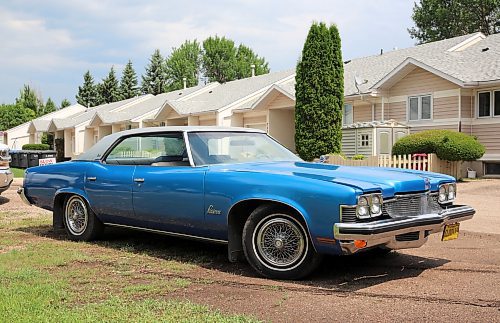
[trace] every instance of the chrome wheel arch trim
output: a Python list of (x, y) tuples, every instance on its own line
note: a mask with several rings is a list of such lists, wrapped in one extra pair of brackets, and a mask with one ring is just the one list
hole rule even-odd
[[(306, 232), (311, 240), (312, 241), (314, 241), (309, 228), (309, 225), (303, 213), (296, 207), (286, 202), (280, 200), (268, 198), (253, 197), (251, 198), (247, 198), (239, 200), (231, 205), (227, 213), (226, 218), (226, 223), (229, 230), (229, 215), (233, 209), (236, 205), (242, 202), (255, 200), (256, 201), (261, 201), (274, 202), (289, 207), (297, 212), (297, 213), (301, 218), (303, 221), (305, 225)], [(313, 249), (317, 252), (314, 242), (312, 242)]]

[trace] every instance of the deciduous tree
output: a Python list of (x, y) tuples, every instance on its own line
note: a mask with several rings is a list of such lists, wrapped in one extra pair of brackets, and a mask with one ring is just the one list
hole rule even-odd
[(425, 43), (455, 37), (481, 31), (483, 34), (487, 35), (500, 32), (500, 0), (421, 0), (419, 3), (415, 2), (412, 18), (416, 25), (408, 30), (412, 38), (417, 39), (419, 43)]
[(236, 53), (237, 51), (233, 41), (224, 37), (208, 37), (203, 43), (203, 54), (202, 63), (205, 74), (211, 82), (215, 81), (223, 83), (236, 79)]
[(267, 74), (270, 70), (267, 63), (263, 57), (259, 57), (252, 49), (242, 44), (240, 44), (237, 50), (236, 57), (236, 78), (239, 79), (249, 77), (251, 76), (251, 71), (252, 65), (254, 65), (255, 71), (255, 75)]
[(0, 107), (0, 132), (17, 126), (21, 124), (29, 121), (35, 118), (36, 115), (34, 111), (19, 104), (12, 104), (6, 105), (2, 104)]
[(166, 59), (165, 66), (166, 76), (168, 81), (167, 90), (170, 91), (182, 89), (184, 85), (183, 82), (183, 78), (186, 78), (187, 87), (195, 86), (198, 82), (198, 78), (200, 73), (201, 55), (201, 45), (195, 40), (193, 41), (186, 41), (178, 48), (173, 48), (170, 56)]

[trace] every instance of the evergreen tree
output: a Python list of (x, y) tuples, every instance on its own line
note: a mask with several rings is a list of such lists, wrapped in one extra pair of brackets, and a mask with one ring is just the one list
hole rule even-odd
[(201, 45), (195, 40), (193, 41), (186, 41), (178, 48), (173, 48), (171, 55), (166, 59), (165, 66), (166, 76), (168, 81), (167, 90), (169, 91), (178, 90), (183, 88), (183, 78), (186, 78), (187, 87), (195, 86), (198, 82), (198, 77), (200, 72), (201, 54)]
[(481, 31), (485, 35), (495, 34), (500, 32), (500, 0), (422, 0), (414, 3), (412, 18), (415, 23), (415, 27), (408, 29), (411, 37), (417, 39), (420, 43), (424, 43), (446, 39)]
[(263, 57), (259, 57), (252, 49), (242, 44), (240, 44), (237, 50), (236, 59), (236, 78), (239, 79), (249, 77), (251, 76), (251, 65), (255, 65), (255, 75), (267, 74), (270, 70), (267, 63)]
[(46, 102), (45, 106), (43, 110), (38, 110), (40, 111), (39, 116), (54, 112), (57, 110), (56, 106), (52, 99), (49, 97)]
[(146, 68), (145, 74), (142, 76), (142, 80), (141, 89), (144, 94), (151, 94), (156, 95), (164, 92), (166, 87), (166, 80), (164, 64), (164, 60), (159, 50), (157, 48), (150, 58), (150, 62)]
[(62, 100), (60, 108), (61, 108), (61, 109), (66, 107), (71, 106), (71, 102), (65, 98), (65, 99)]
[(341, 43), (338, 28), (334, 24), (328, 28), (324, 23), (313, 23), (310, 29), (302, 52), (302, 56), (297, 65), (296, 76), (296, 94), (295, 123), (296, 129), (295, 140), (297, 152), (304, 160), (311, 160), (324, 154), (340, 152), (342, 134), (341, 130), (343, 99), (343, 64), (341, 54)]
[(112, 66), (109, 73), (107, 77), (103, 79), (103, 81), (99, 89), (99, 94), (103, 103), (110, 103), (115, 102), (120, 100), (120, 94), (119, 83), (114, 70), (114, 67)]
[(207, 38), (203, 43), (203, 51), (204, 49), (202, 60), (203, 67), (205, 74), (211, 82), (216, 81), (222, 83), (234, 80), (236, 77), (236, 56), (237, 50), (232, 40), (222, 37), (215, 36)]
[(76, 95), (76, 99), (78, 103), (86, 107), (92, 107), (97, 105), (97, 99), (98, 95), (96, 87), (94, 84), (94, 80), (92, 76), (88, 70), (84, 75), (84, 81), (83, 85), (78, 87), (78, 94)]
[(122, 75), (120, 82), (120, 95), (122, 100), (132, 98), (140, 94), (138, 87), (138, 81), (137, 76), (132, 64), (131, 60), (129, 60), (124, 69)]

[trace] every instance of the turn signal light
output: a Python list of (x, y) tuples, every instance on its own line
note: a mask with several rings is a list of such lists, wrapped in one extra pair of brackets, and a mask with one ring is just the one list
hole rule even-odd
[(364, 240), (354, 240), (354, 243), (355, 247), (360, 248), (360, 249), (365, 247), (367, 246), (367, 242)]

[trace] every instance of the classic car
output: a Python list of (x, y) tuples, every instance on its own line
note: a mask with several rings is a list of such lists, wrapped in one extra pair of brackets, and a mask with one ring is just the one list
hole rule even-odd
[(19, 193), (25, 202), (52, 211), (54, 228), (64, 229), (70, 239), (88, 241), (99, 237), (106, 226), (121, 227), (227, 244), (229, 261), (246, 259), (257, 272), (266, 277), (281, 279), (299, 279), (311, 273), (319, 264), (322, 255), (343, 255), (372, 250), (387, 250), (419, 247), (426, 242), (430, 234), (442, 232), (444, 240), (458, 237), (458, 222), (471, 218), (475, 212), (472, 207), (455, 205), (456, 185), (452, 177), (435, 173), (408, 170), (342, 166), (305, 162), (260, 130), (243, 128), (190, 127), (154, 127), (129, 130), (108, 135), (86, 152), (72, 161), (28, 169)]
[(9, 154), (9, 150), (8, 146), (4, 144), (0, 144), (0, 193), (1, 193), (8, 189), (10, 186), (13, 180), (13, 174), (10, 168), (9, 164), (11, 160), (11, 158)]

